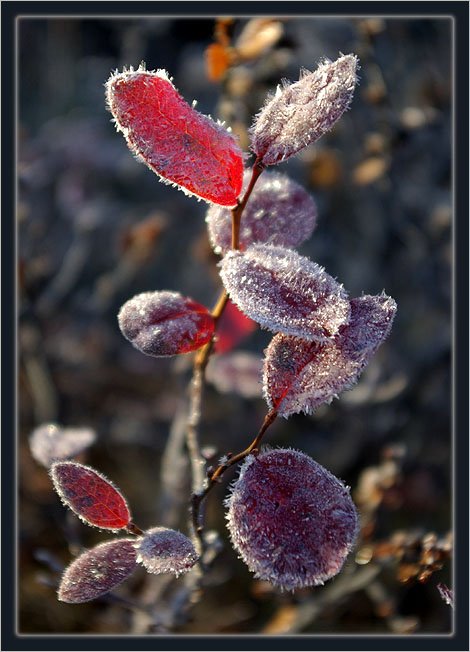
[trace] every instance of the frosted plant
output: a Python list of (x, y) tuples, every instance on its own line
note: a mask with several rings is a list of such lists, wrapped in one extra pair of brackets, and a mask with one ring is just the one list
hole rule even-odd
[(137, 561), (143, 565), (149, 573), (157, 574), (164, 573), (172, 573), (177, 576), (190, 570), (198, 560), (198, 555), (190, 539), (180, 532), (172, 529), (161, 527), (156, 527), (145, 532), (136, 546), (137, 554)]

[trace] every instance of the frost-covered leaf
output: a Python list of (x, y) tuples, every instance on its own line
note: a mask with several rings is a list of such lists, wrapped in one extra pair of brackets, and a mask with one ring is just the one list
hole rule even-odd
[(145, 532), (143, 536), (139, 539), (139, 543), (136, 547), (137, 553), (137, 561), (143, 565), (149, 573), (157, 574), (164, 573), (172, 573), (177, 576), (190, 570), (198, 560), (198, 555), (190, 539), (180, 532), (172, 529), (161, 527), (156, 527)]
[(251, 147), (265, 165), (273, 165), (282, 162), (317, 140), (325, 133), (330, 130), (348, 107), (352, 99), (357, 79), (356, 71), (358, 62), (354, 54), (339, 57), (335, 62), (324, 62), (313, 73), (305, 72), (296, 83), (277, 88), (275, 95), (269, 98), (257, 116), (251, 129)]
[(329, 402), (338, 394), (354, 384), (378, 347), (389, 334), (396, 311), (396, 303), (392, 298), (384, 294), (375, 296), (365, 295), (351, 301), (351, 317), (348, 324), (340, 327), (338, 334), (328, 342), (323, 343), (306, 341), (300, 338), (277, 334), (266, 349), (263, 376), (263, 392), (270, 408), (275, 410), (282, 416), (286, 417), (299, 412), (310, 413), (323, 403)]
[(93, 525), (103, 529), (116, 530), (125, 528), (130, 522), (130, 513), (126, 502), (119, 490), (115, 487), (101, 474), (92, 468), (75, 462), (57, 462), (52, 465), (50, 472), (55, 489), (64, 503), (83, 521), (89, 525)]
[(338, 573), (354, 544), (358, 529), (357, 513), (349, 492), (342, 482), (304, 453), (288, 449), (273, 449), (255, 456), (248, 456), (242, 466), (239, 477), (232, 487), (230, 495), (226, 502), (228, 527), (234, 548), (257, 578), (268, 581), (284, 590), (320, 585)]
[(96, 437), (95, 431), (90, 428), (63, 428), (53, 423), (39, 425), (31, 434), (29, 440), (30, 449), (33, 457), (39, 463), (47, 468), (55, 461), (68, 459), (77, 455), (84, 451), (95, 441)]
[(175, 292), (159, 291), (155, 292), (145, 292), (135, 296), (122, 306), (118, 316), (119, 326), (124, 336), (141, 352), (155, 357), (168, 356), (189, 352), (198, 349), (210, 340), (214, 332), (214, 320), (207, 308), (200, 304)]
[(247, 351), (238, 351), (227, 354), (211, 356), (206, 371), (206, 379), (216, 387), (220, 393), (234, 393), (247, 398), (253, 398), (260, 397), (262, 392), (261, 380), (262, 372), (262, 361), (259, 356)]
[(106, 542), (84, 552), (67, 567), (62, 577), (58, 591), (58, 600), (69, 603), (83, 603), (97, 598), (109, 592), (129, 577), (137, 567), (135, 544), (135, 539), (119, 539), (112, 541)]
[[(251, 244), (259, 242), (290, 247), (297, 247), (310, 237), (316, 225), (317, 207), (312, 197), (298, 184), (285, 175), (275, 172), (265, 172), (258, 180), (243, 213), (240, 226), (239, 250), (244, 250)], [(214, 205), (208, 208), (206, 219), (210, 240), (215, 252), (224, 254), (231, 249), (232, 223), (230, 210)], [(251, 178), (251, 171), (247, 170), (244, 176), (244, 189), (245, 191)]]
[(237, 306), (233, 302), (229, 300), (217, 325), (216, 339), (214, 348), (217, 353), (224, 353), (233, 349), (236, 345), (250, 334), (257, 328), (257, 324), (252, 320), (241, 312)]
[(304, 338), (311, 341), (324, 341), (336, 334), (340, 326), (349, 321), (350, 307), (344, 288), (314, 262), (292, 250), (283, 247), (263, 244), (253, 244), (243, 252), (231, 251), (219, 262), (221, 279), (232, 300), (244, 313), (264, 327), (270, 330)]
[(132, 69), (112, 75), (106, 85), (106, 95), (108, 107), (114, 117), (117, 129), (122, 132), (131, 151), (162, 179), (175, 184), (189, 194), (193, 194), (207, 201), (226, 206), (235, 206), (242, 187), (243, 167), (242, 152), (234, 137), (222, 125), (199, 113), (181, 97), (164, 70), (147, 72), (142, 64), (136, 72)]

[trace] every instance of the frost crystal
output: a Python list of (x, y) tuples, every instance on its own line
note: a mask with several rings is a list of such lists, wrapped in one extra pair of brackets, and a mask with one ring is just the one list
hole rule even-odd
[(354, 543), (358, 527), (357, 513), (349, 492), (342, 482), (308, 456), (290, 449), (275, 449), (247, 458), (226, 502), (228, 527), (234, 548), (257, 578), (268, 581), (284, 590), (289, 590), (322, 584), (339, 572)]
[(208, 342), (212, 337), (214, 330), (214, 321), (207, 308), (175, 292), (161, 291), (141, 293), (132, 298), (123, 305), (118, 316), (119, 326), (124, 336), (141, 352), (155, 357), (169, 356), (196, 350)]
[(221, 270), (220, 275), (231, 298), (244, 313), (264, 327), (270, 330), (296, 336), (312, 341), (325, 341), (335, 334), (340, 326), (349, 321), (350, 307), (344, 288), (325, 272), (323, 268), (292, 250), (279, 246), (256, 244), (250, 246), (245, 252), (230, 251), (219, 264)]
[(89, 601), (104, 595), (127, 579), (137, 567), (135, 545), (135, 539), (120, 539), (101, 544), (83, 553), (67, 567), (62, 577), (58, 591), (58, 600), (69, 603), (81, 603)]
[[(259, 179), (244, 210), (240, 228), (240, 250), (244, 250), (251, 244), (258, 242), (291, 247), (297, 247), (310, 237), (316, 225), (317, 207), (312, 197), (298, 184), (285, 175), (275, 172), (265, 172)], [(210, 240), (215, 252), (224, 254), (231, 249), (231, 214), (228, 209), (213, 205), (207, 210), (206, 219)], [(245, 191), (251, 178), (251, 171), (247, 170), (244, 177), (244, 189)]]
[(234, 206), (241, 189), (243, 174), (243, 162), (242, 153), (234, 137), (221, 125), (199, 113), (180, 96), (164, 70), (147, 71), (142, 64), (136, 72), (132, 69), (111, 75), (106, 85), (107, 105), (114, 117), (117, 129), (122, 132), (131, 151), (165, 181), (175, 184), (187, 193), (195, 195), (207, 201), (226, 206)]
[(389, 334), (396, 311), (396, 303), (392, 298), (384, 294), (376, 296), (365, 295), (351, 301), (351, 317), (349, 323), (341, 327), (338, 334), (327, 343), (309, 342), (299, 338), (279, 334), (274, 337), (266, 350), (263, 374), (263, 393), (270, 407), (286, 418), (295, 413), (301, 412), (310, 413), (323, 403), (329, 402), (340, 392), (352, 386), (368, 363), (376, 350)]
[(96, 435), (92, 429), (88, 428), (62, 428), (56, 424), (51, 423), (47, 424), (43, 424), (35, 429), (30, 436), (29, 442), (32, 455), (36, 461), (48, 469), (54, 461), (63, 460), (73, 457), (84, 451), (95, 441)]
[(126, 527), (130, 521), (130, 512), (124, 497), (114, 485), (101, 474), (92, 468), (75, 462), (56, 462), (51, 466), (50, 473), (55, 489), (65, 505), (69, 507), (86, 524), (115, 531)]
[(274, 96), (269, 98), (257, 116), (251, 130), (251, 145), (253, 150), (265, 165), (274, 165), (294, 155), (299, 151), (317, 140), (325, 133), (330, 130), (348, 107), (352, 99), (356, 81), (357, 57), (353, 55), (339, 57), (336, 61), (323, 63), (312, 73), (305, 72), (298, 82), (278, 88)]
[(177, 576), (182, 573), (187, 572), (198, 561), (198, 555), (190, 539), (181, 533), (172, 529), (161, 527), (156, 527), (147, 531), (136, 546), (137, 554), (137, 561), (143, 565), (148, 572), (156, 574), (165, 573), (172, 573)]

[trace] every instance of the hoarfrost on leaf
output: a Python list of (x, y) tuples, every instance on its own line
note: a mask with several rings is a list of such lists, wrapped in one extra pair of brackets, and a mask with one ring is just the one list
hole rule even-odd
[(355, 542), (358, 529), (357, 513), (348, 489), (341, 481), (307, 455), (291, 449), (273, 449), (245, 459), (238, 479), (232, 487), (227, 502), (227, 523), (234, 548), (257, 578), (268, 581), (283, 590), (292, 590), (303, 587), (321, 585), (340, 571)]
[(190, 570), (198, 560), (198, 555), (190, 539), (180, 532), (175, 530), (163, 527), (156, 527), (145, 532), (136, 548), (137, 552), (137, 561), (143, 565), (149, 573), (159, 574), (162, 573), (172, 573), (177, 576)]
[(163, 70), (147, 71), (142, 64), (136, 72), (132, 69), (112, 74), (106, 85), (107, 106), (113, 115), (117, 129), (122, 132), (131, 151), (164, 181), (175, 184), (188, 194), (192, 194), (204, 200), (225, 206), (235, 206), (241, 190), (243, 174), (243, 161), (242, 152), (236, 140), (224, 127), (198, 112), (181, 97)]
[(295, 83), (278, 88), (274, 96), (270, 97), (257, 116), (251, 129), (251, 148), (264, 165), (272, 165), (282, 162), (317, 140), (325, 133), (330, 130), (350, 105), (357, 80), (358, 59), (354, 54), (339, 57), (335, 62), (324, 62), (314, 72), (302, 74), (300, 79)]
[(48, 469), (54, 461), (64, 460), (76, 456), (88, 448), (95, 441), (96, 437), (95, 431), (90, 428), (65, 428), (53, 423), (41, 424), (30, 434), (29, 443), (32, 455), (36, 461)]
[(179, 293), (166, 291), (157, 291), (138, 294), (128, 301), (121, 307), (118, 317), (119, 325), (122, 333), (138, 350), (147, 355), (158, 357), (170, 356), (188, 352), (198, 349), (210, 340), (214, 332), (214, 320), (207, 308), (189, 298), (183, 297)]
[(85, 523), (104, 529), (117, 530), (125, 528), (130, 522), (130, 514), (128, 506), (124, 498), (117, 488), (101, 474), (92, 468), (75, 462), (56, 462), (51, 466), (50, 473), (55, 489), (65, 505), (69, 507)]
[(337, 333), (339, 327), (348, 322), (350, 315), (350, 306), (345, 289), (338, 283), (317, 264), (293, 250), (278, 246), (262, 244), (253, 244), (244, 251), (230, 251), (219, 264), (222, 281), (232, 300), (247, 315), (263, 327), (275, 332), (279, 332), (303, 338), (310, 341), (326, 341)]
[(310, 342), (303, 339), (279, 334), (274, 337), (266, 350), (263, 373), (263, 393), (270, 407), (286, 418), (298, 412), (312, 413), (322, 403), (329, 402), (342, 391), (352, 386), (367, 365), (380, 344), (384, 341), (390, 332), (396, 311), (396, 302), (390, 297), (383, 294), (375, 296), (365, 295), (351, 300), (351, 317), (349, 323), (342, 326), (336, 336), (326, 343)]
[(135, 544), (135, 539), (119, 539), (112, 541), (106, 542), (84, 552), (67, 567), (62, 577), (58, 591), (58, 600), (69, 603), (83, 603), (97, 598), (109, 592), (129, 577), (137, 567)]
[[(267, 171), (259, 179), (244, 210), (240, 226), (239, 249), (244, 250), (250, 245), (258, 242), (291, 247), (297, 247), (310, 237), (316, 225), (317, 209), (314, 199), (298, 184), (283, 174)], [(224, 254), (231, 249), (232, 228), (230, 210), (213, 204), (207, 209), (206, 220), (211, 244), (215, 252)], [(243, 190), (246, 191), (251, 177), (251, 171), (245, 170)]]

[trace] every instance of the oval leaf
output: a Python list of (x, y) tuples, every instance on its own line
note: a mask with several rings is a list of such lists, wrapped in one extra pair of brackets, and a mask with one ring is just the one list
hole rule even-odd
[(349, 492), (340, 480), (304, 453), (288, 449), (275, 449), (247, 457), (240, 471), (239, 478), (231, 488), (231, 493), (226, 503), (228, 509), (227, 520), (232, 542), (235, 549), (256, 577), (270, 582), (284, 590), (292, 590), (308, 586), (321, 585), (339, 572), (354, 543), (358, 529), (357, 513)]
[(275, 410), (282, 416), (286, 417), (299, 412), (310, 413), (323, 403), (330, 402), (340, 392), (352, 386), (356, 381), (378, 347), (389, 334), (396, 311), (396, 304), (393, 299), (383, 294), (379, 296), (362, 296), (351, 301), (351, 318), (349, 324), (342, 327), (334, 339), (326, 343), (309, 342), (299, 338), (279, 334), (274, 337), (266, 350), (263, 374), (263, 392), (270, 408)]
[(275, 95), (269, 98), (257, 116), (251, 129), (252, 149), (264, 165), (273, 165), (284, 161), (315, 141), (332, 128), (349, 106), (352, 99), (357, 79), (356, 69), (358, 64), (356, 56), (350, 54), (339, 58), (335, 61), (322, 63), (317, 70), (311, 73), (305, 72), (297, 82), (283, 87), (278, 86)]
[(175, 292), (160, 291), (142, 293), (132, 298), (123, 305), (118, 316), (119, 326), (124, 336), (139, 350), (147, 355), (162, 357), (185, 353), (198, 349), (209, 341), (213, 335), (215, 326), (213, 317), (206, 307)]
[(192, 568), (199, 558), (197, 553), (190, 539), (178, 531), (172, 529), (161, 527), (156, 527), (145, 532), (136, 547), (137, 553), (137, 561), (143, 565), (149, 573), (159, 574), (162, 573), (172, 573), (177, 576), (182, 573), (186, 572)]
[(270, 330), (300, 337), (310, 341), (325, 341), (336, 333), (339, 327), (349, 320), (350, 308), (344, 288), (325, 272), (323, 268), (292, 250), (283, 247), (263, 244), (250, 245), (246, 252), (230, 251), (219, 264), (221, 277), (230, 297), (244, 313), (264, 327)]
[(135, 544), (135, 539), (121, 539), (101, 544), (83, 553), (67, 567), (62, 577), (58, 591), (58, 600), (69, 603), (81, 603), (89, 601), (104, 595), (127, 579), (137, 567)]
[(114, 117), (117, 129), (123, 133), (131, 151), (165, 181), (174, 183), (188, 194), (193, 194), (207, 201), (226, 206), (235, 206), (242, 187), (243, 167), (242, 152), (233, 136), (221, 125), (196, 111), (180, 96), (165, 71), (147, 72), (142, 64), (136, 72), (132, 69), (112, 75), (106, 85), (107, 104)]
[(75, 462), (56, 462), (51, 468), (50, 472), (55, 489), (64, 503), (77, 514), (81, 520), (88, 524), (113, 531), (125, 528), (130, 522), (130, 513), (126, 501), (119, 491), (102, 475), (92, 468)]
[[(317, 207), (312, 197), (298, 184), (293, 181), (286, 175), (274, 172), (265, 172), (258, 180), (244, 211), (240, 226), (239, 249), (244, 250), (250, 245), (258, 242), (289, 247), (297, 247), (310, 237), (316, 225)], [(207, 210), (206, 219), (210, 240), (215, 252), (224, 254), (231, 249), (232, 227), (230, 210), (222, 207), (212, 206)], [(244, 190), (246, 190), (251, 177), (251, 171), (246, 171), (244, 177)]]
[(29, 441), (31, 453), (35, 460), (48, 469), (54, 461), (65, 460), (79, 454), (85, 450), (95, 441), (96, 437), (94, 430), (87, 428), (63, 428), (53, 423), (40, 425), (31, 433)]

